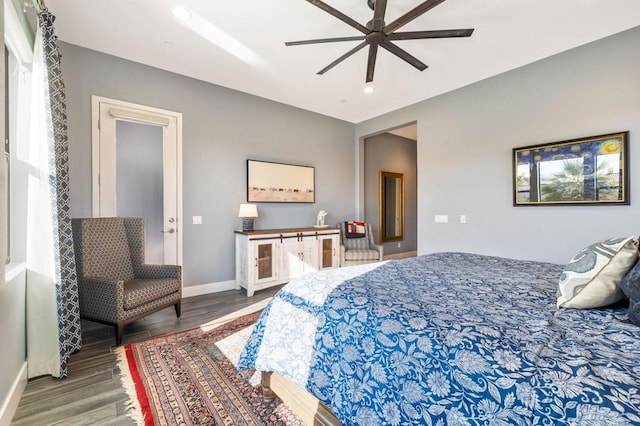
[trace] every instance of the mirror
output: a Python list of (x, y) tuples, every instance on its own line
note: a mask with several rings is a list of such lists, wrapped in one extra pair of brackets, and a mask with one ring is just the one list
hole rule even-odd
[(404, 240), (404, 193), (403, 174), (383, 171), (380, 171), (379, 184), (379, 197), (380, 229), (380, 242), (397, 241)]

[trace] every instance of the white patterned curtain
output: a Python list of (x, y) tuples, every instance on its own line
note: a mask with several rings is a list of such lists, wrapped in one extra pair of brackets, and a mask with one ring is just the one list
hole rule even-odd
[(27, 339), (28, 377), (46, 375), (64, 378), (67, 374), (67, 362), (70, 354), (81, 347), (81, 337), (78, 293), (69, 206), (68, 150), (65, 90), (60, 67), (60, 55), (53, 29), (54, 16), (45, 8), (38, 13), (38, 24), (34, 49), (32, 93), (31, 132), (29, 147), (29, 169), (27, 228)]

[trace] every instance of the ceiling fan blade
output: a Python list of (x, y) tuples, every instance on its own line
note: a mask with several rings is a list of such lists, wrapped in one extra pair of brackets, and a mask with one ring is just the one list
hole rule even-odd
[(384, 27), (384, 34), (389, 35), (396, 30), (422, 15), (429, 10), (435, 7), (446, 0), (428, 0), (401, 16), (389, 24)]
[(396, 45), (386, 40), (379, 45), (391, 53), (402, 59), (419, 70), (422, 71), (428, 67), (428, 66), (407, 52)]
[(373, 81), (375, 66), (377, 56), (378, 44), (370, 44), (366, 74), (366, 83)]
[(386, 6), (387, 2), (386, 0), (375, 0), (374, 16), (371, 22), (371, 30), (377, 32), (381, 32), (384, 28), (384, 18), (386, 10)]
[(343, 55), (318, 72), (317, 74), (321, 75), (323, 74), (349, 57), (367, 45), (367, 43), (366, 42), (362, 42), (357, 46), (352, 49)]
[(367, 28), (343, 13), (337, 10), (323, 2), (319, 0), (305, 0), (308, 2), (337, 18), (356, 29), (364, 34), (368, 34), (370, 32)]
[(455, 30), (444, 30), (422, 31), (392, 33), (387, 36), (387, 40), (401, 40), (424, 39), (444, 38), (463, 37), (470, 37), (475, 29), (457, 29)]
[(329, 38), (306, 40), (288, 42), (284, 42), (286, 46), (292, 46), (312, 44), (323, 43), (337, 42), (354, 41), (359, 41), (363, 40), (365, 36), (354, 36), (350, 37), (343, 37)]

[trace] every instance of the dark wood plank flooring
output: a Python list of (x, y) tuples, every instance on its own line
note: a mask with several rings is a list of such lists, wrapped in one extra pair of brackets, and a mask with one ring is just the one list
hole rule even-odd
[[(113, 327), (82, 320), (83, 347), (79, 352), (71, 355), (68, 366), (69, 376), (63, 379), (44, 377), (29, 380), (11, 424), (16, 426), (61, 425), (132, 425), (136, 424), (126, 415), (126, 404), (129, 398), (121, 384), (115, 349), (115, 333)], [(123, 344), (192, 328), (228, 315), (234, 315), (254, 310), (256, 304), (263, 305), (281, 286), (255, 292), (254, 297), (248, 298), (244, 289), (239, 291), (233, 290), (183, 299), (181, 319), (176, 318), (174, 308), (170, 307), (146, 317), (125, 327)]]

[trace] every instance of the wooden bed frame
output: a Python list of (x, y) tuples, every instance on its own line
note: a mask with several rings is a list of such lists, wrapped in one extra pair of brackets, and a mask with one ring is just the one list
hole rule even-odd
[(327, 407), (305, 389), (288, 379), (276, 373), (268, 372), (261, 372), (261, 384), (263, 388), (263, 394), (266, 401), (271, 401), (276, 395), (302, 420), (305, 425), (336, 426), (342, 425), (338, 420), (328, 407)]

